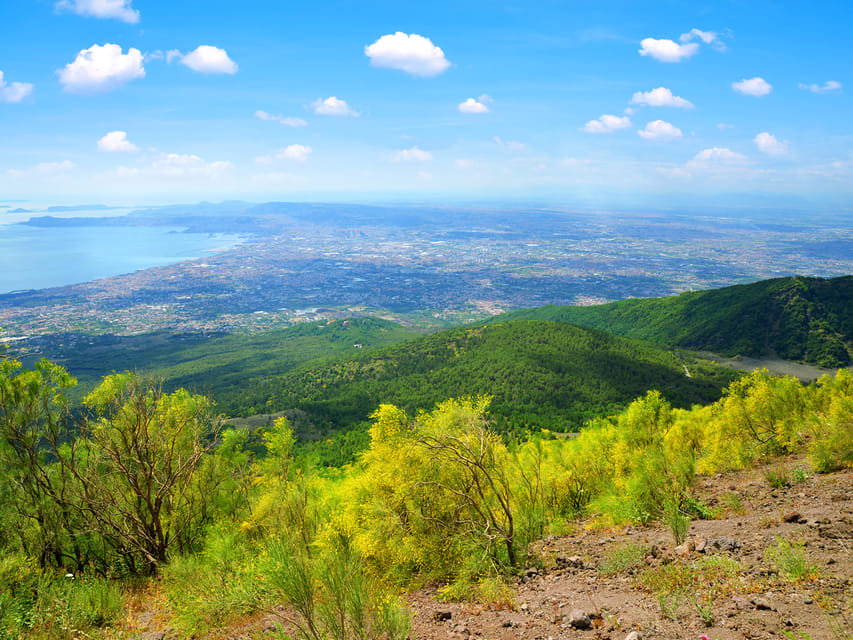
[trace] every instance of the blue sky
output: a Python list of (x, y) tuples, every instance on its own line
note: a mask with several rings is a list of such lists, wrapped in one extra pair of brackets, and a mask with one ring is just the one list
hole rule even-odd
[(7, 0), (0, 7), (0, 199), (131, 204), (237, 198), (251, 200), (551, 200), (570, 204), (625, 203), (659, 206), (685, 201), (735, 203), (746, 193), (758, 203), (812, 201), (848, 208), (853, 190), (853, 161), (851, 4), (843, 1), (581, 2), (341, 2), (102, 0)]

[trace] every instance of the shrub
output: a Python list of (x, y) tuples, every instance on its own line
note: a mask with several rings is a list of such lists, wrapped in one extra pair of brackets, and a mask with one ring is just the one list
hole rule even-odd
[(777, 536), (775, 546), (767, 548), (764, 555), (765, 562), (774, 565), (780, 574), (791, 582), (799, 583), (816, 578), (819, 573), (818, 568), (807, 560), (803, 544), (789, 541)]
[(643, 544), (630, 543), (613, 548), (609, 551), (599, 565), (598, 570), (602, 575), (610, 575), (626, 572), (643, 565), (646, 557), (650, 552), (650, 546)]

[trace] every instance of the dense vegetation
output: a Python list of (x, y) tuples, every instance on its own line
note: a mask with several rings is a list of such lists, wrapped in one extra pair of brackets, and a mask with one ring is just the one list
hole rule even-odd
[(490, 394), (494, 428), (508, 438), (521, 438), (526, 432), (544, 429), (563, 432), (576, 430), (593, 417), (615, 413), (651, 388), (658, 388), (678, 408), (717, 400), (723, 387), (737, 376), (733, 372), (644, 343), (562, 323), (522, 321), (451, 330), (422, 337), (383, 319), (360, 318), (343, 321), (311, 323), (256, 336), (219, 336), (205, 339), (195, 335), (152, 334), (141, 336), (62, 336), (62, 346), (51, 344), (44, 351), (61, 355), (60, 361), (81, 383), (69, 392), (77, 402), (111, 371), (142, 370), (163, 380), (165, 391), (184, 388), (211, 396), (220, 412), (232, 418), (286, 412), (302, 441), (301, 448), (310, 447), (328, 464), (342, 464), (366, 446), (369, 416), (383, 402), (392, 402), (408, 411), (424, 410), (449, 397)]
[[(164, 380), (167, 389), (184, 388), (201, 392), (216, 398), (223, 392), (238, 394), (251, 388), (260, 382), (299, 367), (313, 366), (355, 353), (394, 344), (420, 335), (393, 322), (371, 318), (354, 318), (341, 321), (304, 323), (285, 329), (271, 331), (256, 335), (234, 335), (176, 334), (163, 332), (133, 336), (65, 334), (42, 338), (42, 350), (53, 361), (63, 365), (79, 382), (79, 398), (91, 391), (105, 375), (117, 371), (146, 371)], [(35, 365), (36, 359), (23, 359), (26, 364)], [(244, 407), (239, 414), (244, 416), (251, 407)]]
[(0, 637), (91, 637), (119, 619), (130, 577), (157, 574), (179, 629), (185, 636), (285, 601), (293, 608), (296, 635), (304, 639), (406, 637), (409, 617), (394, 590), (427, 580), (442, 580), (446, 597), (475, 597), (527, 563), (528, 543), (548, 533), (559, 533), (575, 519), (593, 516), (593, 524), (666, 522), (678, 540), (692, 517), (708, 517), (708, 509), (694, 498), (691, 487), (695, 475), (741, 468), (775, 456), (805, 451), (817, 473), (853, 466), (853, 375), (845, 369), (810, 386), (759, 371), (733, 382), (715, 404), (676, 409), (656, 390), (648, 391), (615, 417), (592, 419), (576, 439), (550, 439), (547, 434), (508, 446), (493, 430), (487, 396), (445, 400), (429, 410), (410, 412), (385, 402), (372, 414), (368, 448), (352, 466), (323, 471), (294, 456), (294, 435), (286, 419), (278, 419), (263, 432), (261, 455), (251, 455), (246, 432), (221, 428), (206, 398), (179, 390), (166, 394), (154, 381), (131, 374), (110, 375), (86, 399), (89, 416), (71, 416), (67, 396), (75, 381), (61, 368), (46, 361), (27, 371), (17, 361), (0, 358), (0, 545)]
[(668, 346), (710, 351), (728, 356), (742, 355), (752, 357), (771, 356), (828, 367), (847, 366), (853, 357), (853, 275), (831, 279), (797, 277), (776, 279), (706, 291), (685, 293), (670, 298), (629, 300), (593, 307), (552, 306), (509, 313), (496, 319), (534, 319), (567, 322), (592, 327), (618, 335), (647, 340)]
[(298, 370), (215, 395), (219, 407), (228, 415), (251, 414), (264, 407), (269, 411), (299, 409), (307, 418), (294, 425), (299, 434), (316, 439), (341, 434), (333, 445), (323, 447), (323, 455), (329, 462), (340, 463), (367, 444), (366, 431), (368, 417), (383, 402), (391, 402), (410, 412), (430, 408), (447, 397), (488, 395), (492, 398), (490, 412), (496, 431), (519, 439), (528, 431), (546, 429), (563, 432), (577, 430), (590, 418), (615, 413), (651, 388), (659, 388), (675, 406), (685, 407), (718, 399), (722, 388), (737, 376), (732, 371), (676, 355), (652, 345), (562, 323), (518, 321), (442, 332), (316, 368)]

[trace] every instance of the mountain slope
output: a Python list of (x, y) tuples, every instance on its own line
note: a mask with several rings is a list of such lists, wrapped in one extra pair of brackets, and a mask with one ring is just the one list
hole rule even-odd
[(691, 292), (668, 298), (626, 300), (605, 305), (588, 307), (552, 306), (514, 312), (497, 317), (496, 321), (519, 319), (548, 320), (573, 323), (628, 337), (642, 339), (669, 346), (711, 351), (728, 356), (742, 355), (751, 357), (772, 356), (828, 367), (847, 366), (853, 356), (853, 276), (829, 279), (797, 277), (768, 280), (707, 291)]
[(591, 417), (615, 413), (650, 389), (658, 389), (676, 406), (686, 407), (719, 399), (722, 388), (737, 375), (732, 371), (685, 359), (647, 343), (618, 337), (595, 330), (554, 322), (516, 321), (441, 332), (323, 366), (295, 371), (217, 395), (219, 407), (229, 415), (240, 415), (242, 407), (268, 407), (269, 411), (299, 410), (309, 424), (296, 425), (302, 437), (324, 438), (363, 425), (380, 403), (391, 403), (412, 412), (430, 408), (446, 398), (483, 394), (494, 397), (489, 411), (499, 431), (521, 435), (524, 431), (545, 428), (564, 432), (579, 428)]
[(61, 364), (79, 380), (79, 395), (88, 392), (106, 375), (114, 371), (135, 370), (152, 374), (164, 380), (168, 389), (181, 387), (216, 396), (231, 389), (240, 394), (267, 379), (303, 366), (315, 366), (335, 359), (408, 340), (421, 334), (389, 321), (372, 318), (354, 318), (349, 320), (307, 323), (254, 335), (228, 335), (176, 334), (164, 332), (134, 336), (65, 334), (41, 338), (41, 354)]

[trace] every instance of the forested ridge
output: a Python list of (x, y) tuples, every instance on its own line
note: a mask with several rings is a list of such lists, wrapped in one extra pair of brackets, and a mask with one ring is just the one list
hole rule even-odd
[(353, 448), (365, 445), (368, 416), (383, 402), (391, 402), (408, 411), (424, 410), (449, 397), (488, 395), (494, 428), (505, 436), (522, 437), (526, 432), (544, 429), (563, 432), (577, 430), (590, 418), (618, 412), (636, 397), (656, 387), (676, 406), (685, 407), (718, 399), (723, 387), (737, 376), (732, 371), (678, 355), (647, 343), (617, 337), (595, 330), (555, 322), (515, 321), (440, 332), (318, 367), (297, 370), (217, 394), (218, 406), (226, 415), (252, 414), (263, 408), (270, 412), (298, 409), (306, 415), (312, 429), (296, 424), (297, 432), (315, 439), (350, 433), (350, 438), (338, 439), (325, 448), (352, 456)]
[(853, 358), (853, 276), (825, 279), (799, 276), (775, 279), (699, 292), (689, 292), (666, 298), (626, 300), (598, 306), (553, 306), (510, 312), (494, 320), (533, 319), (567, 322), (592, 327), (618, 335), (646, 340), (662, 345), (709, 351), (727, 356), (743, 355), (753, 357), (770, 356), (828, 367), (847, 366)]

